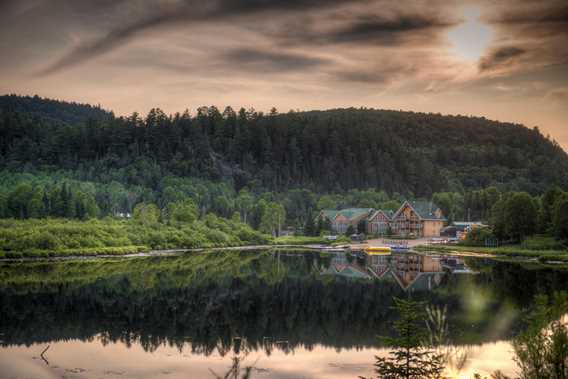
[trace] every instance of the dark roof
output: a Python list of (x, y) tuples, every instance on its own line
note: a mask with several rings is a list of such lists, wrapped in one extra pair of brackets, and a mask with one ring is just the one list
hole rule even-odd
[(435, 220), (447, 220), (443, 216), (438, 218), (434, 212), (439, 208), (437, 205), (430, 201), (409, 201), (409, 203), (422, 219)]

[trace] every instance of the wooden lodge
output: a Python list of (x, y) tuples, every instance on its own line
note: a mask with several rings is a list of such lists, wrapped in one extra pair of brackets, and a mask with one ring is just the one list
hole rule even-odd
[(356, 232), (361, 222), (364, 221), (367, 235), (378, 235), (383, 236), (387, 235), (409, 237), (439, 237), (446, 221), (440, 208), (433, 203), (428, 201), (405, 201), (396, 212), (381, 210), (377, 210), (370, 208), (351, 208), (340, 210), (322, 210), (318, 217), (328, 219), (331, 225), (332, 231), (339, 234), (343, 234), (348, 230), (351, 225)]

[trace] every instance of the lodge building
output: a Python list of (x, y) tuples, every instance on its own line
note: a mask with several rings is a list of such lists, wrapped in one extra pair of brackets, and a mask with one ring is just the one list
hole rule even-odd
[(441, 209), (433, 203), (428, 201), (405, 201), (396, 212), (380, 210), (376, 210), (372, 208), (351, 208), (340, 210), (322, 210), (318, 217), (328, 219), (332, 229), (335, 233), (343, 234), (348, 230), (350, 225), (356, 231), (364, 221), (367, 234), (372, 235), (389, 235), (411, 237), (439, 237), (442, 229), (446, 220), (443, 215)]

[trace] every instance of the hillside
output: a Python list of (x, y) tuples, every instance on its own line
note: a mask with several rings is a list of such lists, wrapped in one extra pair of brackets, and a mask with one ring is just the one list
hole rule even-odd
[(538, 129), (530, 129), (521, 125), (496, 122), (481, 118), (355, 108), (267, 115), (252, 111), (226, 109), (221, 111), (214, 107), (202, 107), (192, 116), (187, 113), (168, 116), (155, 108), (143, 119), (137, 116), (117, 118), (99, 108), (30, 97), (0, 96), (0, 168), (15, 170), (23, 167), (47, 170), (63, 169), (79, 172), (82, 179), (104, 181), (111, 175), (126, 184), (156, 188), (164, 175), (229, 181), (238, 191), (242, 186), (277, 191), (301, 187), (320, 192), (338, 192), (356, 188), (376, 188), (389, 192), (428, 197), (434, 192), (481, 188), (494, 185), (503, 190), (523, 190), (537, 195), (554, 183), (568, 189), (568, 155), (557, 145), (542, 135)]
[(22, 113), (43, 121), (62, 124), (71, 124), (83, 123), (90, 119), (103, 120), (109, 120), (112, 114), (98, 107), (86, 104), (72, 103), (31, 96), (4, 95), (0, 97), (0, 110), (4, 112), (17, 113)]

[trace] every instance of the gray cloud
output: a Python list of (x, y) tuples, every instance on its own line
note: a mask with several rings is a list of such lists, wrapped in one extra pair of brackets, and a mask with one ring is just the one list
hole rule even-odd
[(215, 2), (204, 3), (199, 1), (186, 0), (165, 5), (157, 10), (152, 8), (152, 15), (130, 22), (111, 30), (105, 35), (93, 41), (81, 44), (55, 62), (35, 74), (39, 76), (48, 75), (87, 61), (110, 51), (128, 42), (143, 32), (161, 27), (209, 21), (218, 21), (228, 17), (234, 17), (264, 12), (283, 11), (302, 11), (325, 6), (335, 6), (345, 3), (363, 1), (361, 0), (219, 0)]
[(391, 45), (399, 43), (406, 36), (412, 32), (422, 32), (430, 30), (448, 27), (453, 25), (451, 22), (442, 20), (435, 17), (422, 14), (400, 14), (393, 17), (385, 17), (381, 15), (369, 15), (361, 16), (350, 25), (346, 27), (335, 30), (321, 38), (325, 41), (341, 43), (346, 42), (367, 41), (387, 45)]
[(487, 71), (495, 69), (501, 67), (506, 64), (506, 65), (510, 65), (512, 61), (523, 55), (527, 52), (525, 49), (519, 47), (513, 46), (509, 46), (503, 47), (494, 50), (480, 60), (479, 67), (480, 71)]
[(271, 28), (265, 32), (283, 45), (289, 46), (300, 45), (319, 45), (342, 44), (384, 46), (410, 45), (422, 41), (430, 44), (438, 40), (442, 30), (456, 24), (454, 20), (447, 19), (440, 15), (427, 12), (414, 12), (408, 11), (404, 12), (398, 9), (384, 10), (381, 14), (373, 13), (374, 9), (370, 8), (363, 14), (340, 14), (320, 16), (319, 18), (307, 17), (285, 22), (278, 29)]
[(290, 71), (311, 69), (319, 66), (331, 63), (329, 60), (297, 53), (266, 51), (256, 49), (243, 48), (236, 49), (227, 53), (222, 56), (222, 60), (227, 60), (230, 64), (235, 63), (239, 69), (253, 70), (257, 72), (285, 72)]
[(494, 23), (509, 24), (545, 24), (568, 23), (568, 6), (565, 1), (555, 1), (529, 2), (527, 6), (508, 7), (507, 9), (490, 18), (490, 21)]

